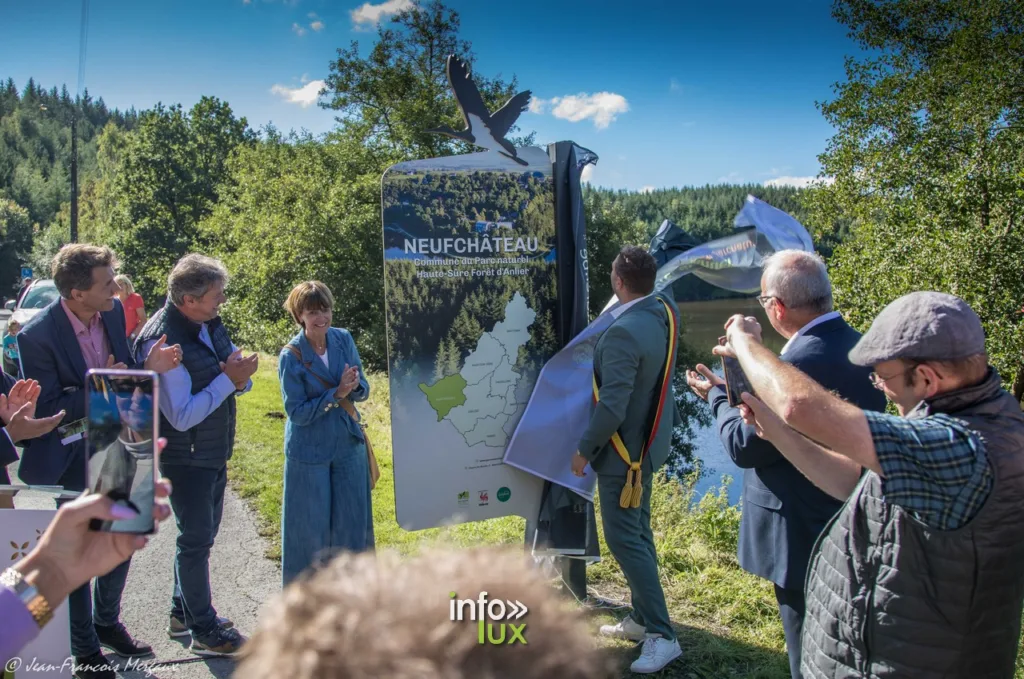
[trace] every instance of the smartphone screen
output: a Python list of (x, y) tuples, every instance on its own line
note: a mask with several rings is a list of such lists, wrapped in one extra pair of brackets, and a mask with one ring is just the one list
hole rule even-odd
[(134, 519), (109, 521), (93, 520), (89, 528), (101, 531), (140, 534), (148, 534), (154, 531), (153, 510), (157, 468), (158, 408), (158, 375), (150, 371), (108, 370), (90, 370), (87, 374), (87, 410), (85, 436), (88, 454), (88, 487), (93, 492), (106, 495), (118, 504), (129, 507), (138, 514)]

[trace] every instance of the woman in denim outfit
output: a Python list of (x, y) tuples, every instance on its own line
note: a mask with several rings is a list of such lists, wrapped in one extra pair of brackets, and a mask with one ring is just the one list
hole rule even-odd
[(285, 586), (308, 567), (342, 550), (358, 552), (374, 548), (370, 474), (363, 431), (343, 406), (344, 399), (357, 402), (368, 399), (369, 389), (352, 336), (346, 329), (331, 327), (334, 298), (325, 284), (311, 280), (295, 286), (284, 306), (302, 329), (280, 353), (279, 377), (287, 420), (285, 428), (285, 461), (282, 522), (282, 567)]

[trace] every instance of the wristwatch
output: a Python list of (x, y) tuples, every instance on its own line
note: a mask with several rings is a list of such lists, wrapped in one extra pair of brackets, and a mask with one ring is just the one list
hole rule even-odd
[(42, 628), (51, 620), (53, 613), (49, 603), (38, 591), (35, 587), (26, 581), (22, 573), (12, 568), (7, 568), (0, 576), (0, 584), (10, 587), (17, 595), (32, 615), (38, 626)]

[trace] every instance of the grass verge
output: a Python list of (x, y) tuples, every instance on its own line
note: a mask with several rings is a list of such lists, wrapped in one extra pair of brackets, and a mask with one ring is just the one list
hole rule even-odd
[[(725, 489), (694, 504), (692, 485), (662, 480), (656, 482), (652, 507), (652, 525), (658, 546), (662, 583), (685, 656), (657, 675), (669, 679), (715, 678), (784, 679), (789, 676), (783, 633), (771, 585), (740, 570), (735, 557), (740, 510), (729, 506)], [(282, 494), (284, 413), (276, 372), (276, 358), (264, 355), (251, 392), (239, 399), (237, 442), (229, 473), (234, 489), (253, 507), (259, 517), (261, 533), (270, 540), (270, 559), (280, 557), (280, 511)], [(368, 375), (372, 398), (361, 407), (382, 473), (373, 495), (376, 545), (410, 554), (426, 544), (446, 543), (456, 546), (523, 542), (524, 519), (511, 517), (407, 533), (396, 523), (387, 377), (382, 374)], [(629, 599), (624, 579), (601, 535), (603, 562), (587, 569), (591, 591), (611, 599)], [(610, 653), (620, 656), (624, 676), (632, 676), (627, 665), (638, 654), (631, 643), (601, 641)], [(594, 627), (614, 621), (607, 612), (590, 616)]]

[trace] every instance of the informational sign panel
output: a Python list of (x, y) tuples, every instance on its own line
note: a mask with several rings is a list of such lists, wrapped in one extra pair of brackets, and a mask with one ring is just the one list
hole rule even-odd
[(21, 270), (21, 276), (24, 280), (24, 278), (31, 278), (33, 274), (32, 268), (22, 267)]
[(397, 520), (404, 529), (413, 530), (509, 515), (535, 518), (543, 480), (502, 463), (505, 449), (527, 404), (541, 367), (559, 349), (556, 330), (557, 298), (556, 230), (551, 160), (543, 148), (516, 148), (516, 158), (491, 152), (407, 162), (388, 168), (382, 183), (389, 366)]
[[(20, 651), (0, 671), (1, 675), (5, 669), (15, 679), (69, 677), (71, 664), (64, 664), (70, 653), (68, 606), (66, 600), (56, 608), (50, 621), (33, 641)], [(56, 510), (6, 509), (0, 511), (0, 547), (4, 548), (0, 556), (0, 572), (22, 559), (34, 548), (43, 533), (56, 514)], [(1, 630), (4, 622), (0, 622)]]

